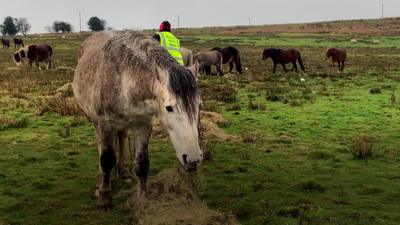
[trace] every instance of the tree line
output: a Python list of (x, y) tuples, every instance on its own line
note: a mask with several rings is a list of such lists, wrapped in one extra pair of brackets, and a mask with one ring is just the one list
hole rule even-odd
[[(5, 17), (3, 22), (0, 26), (0, 32), (4, 35), (8, 35), (12, 36), (19, 33), (25, 36), (29, 32), (31, 28), (31, 24), (28, 22), (27, 18), (14, 18), (10, 16)], [(73, 31), (73, 27), (70, 23), (63, 21), (55, 21), (50, 25), (45, 28), (47, 32), (54, 33), (67, 33)], [(96, 16), (89, 18), (87, 25), (91, 31), (103, 31), (106, 27), (106, 21)]]

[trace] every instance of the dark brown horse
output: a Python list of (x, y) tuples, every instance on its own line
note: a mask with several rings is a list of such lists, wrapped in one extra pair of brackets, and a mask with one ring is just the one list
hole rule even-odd
[(221, 53), (223, 57), (223, 64), (228, 64), (229, 62), (229, 73), (231, 73), (233, 69), (234, 64), (235, 64), (237, 72), (240, 74), (242, 74), (242, 67), (240, 58), (240, 54), (239, 50), (231, 46), (229, 46), (225, 48), (216, 47), (211, 50), (212, 51), (216, 50), (217, 51)]
[(263, 60), (266, 60), (271, 57), (274, 65), (273, 72), (274, 74), (276, 71), (277, 64), (281, 64), (285, 72), (287, 72), (286, 64), (292, 63), (293, 67), (291, 70), (292, 71), (296, 70), (294, 71), (298, 72), (297, 65), (297, 60), (302, 70), (305, 72), (305, 70), (301, 55), (299, 51), (295, 49), (287, 49), (287, 50), (272, 48), (268, 48), (270, 49), (265, 49), (263, 52)]
[(27, 45), (26, 47), (22, 48), (15, 52), (13, 56), (15, 63), (19, 66), (22, 62), (23, 58), (27, 57), (29, 61), (29, 65), (32, 66), (32, 63), (34, 60), (39, 69), (41, 69), (38, 63), (44, 61), (47, 65), (46, 69), (47, 68), (48, 70), (51, 66), (52, 59), (51, 59), (53, 51), (50, 45)]
[(1, 41), (3, 48), (9, 48), (10, 46), (10, 41), (7, 39), (1, 38)]
[(14, 44), (14, 46), (15, 48), (20, 47), (24, 47), (24, 43), (22, 39), (17, 38), (13, 38)]
[(339, 48), (331, 48), (327, 50), (326, 55), (327, 58), (332, 60), (332, 64), (338, 63), (339, 71), (343, 71), (345, 67), (345, 62), (347, 57), (347, 53), (345, 49)]

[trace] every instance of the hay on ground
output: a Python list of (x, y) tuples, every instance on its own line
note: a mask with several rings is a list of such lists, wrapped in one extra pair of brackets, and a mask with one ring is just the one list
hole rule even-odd
[(136, 192), (130, 202), (131, 210), (131, 225), (185, 225), (189, 224), (196, 225), (234, 225), (239, 224), (232, 215), (226, 215), (220, 212), (210, 209), (196, 197), (195, 193), (198, 183), (198, 178), (178, 171), (178, 169), (164, 171), (154, 178), (151, 179), (148, 187), (148, 193), (145, 199), (139, 200)]

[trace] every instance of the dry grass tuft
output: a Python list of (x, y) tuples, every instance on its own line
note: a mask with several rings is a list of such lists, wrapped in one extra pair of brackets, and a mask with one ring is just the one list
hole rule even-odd
[(375, 88), (371, 88), (370, 91), (371, 94), (380, 94), (381, 93), (381, 89), (377, 87), (373, 87)]
[(164, 171), (152, 179), (151, 179), (147, 189), (148, 191), (145, 199), (139, 199), (136, 192), (130, 204), (132, 211), (130, 224), (141, 225), (177, 224), (187, 224), (206, 225), (210, 224), (217, 225), (234, 225), (239, 224), (233, 216), (229, 215), (225, 215), (219, 212), (210, 209), (200, 200), (196, 197), (196, 190), (202, 185), (202, 181), (196, 174), (184, 172), (178, 169)]
[(58, 114), (62, 116), (73, 115), (84, 115), (84, 114), (74, 97), (66, 97), (60, 94), (57, 95), (43, 98), (42, 98), (34, 102), (37, 108), (38, 109), (36, 114), (41, 116), (46, 112), (53, 112)]
[(241, 105), (239, 103), (236, 103), (226, 106), (226, 110), (229, 111), (240, 111), (241, 109)]
[(23, 128), (27, 126), (28, 124), (28, 120), (26, 117), (18, 118), (4, 117), (0, 117), (0, 131), (3, 131), (8, 129), (17, 128)]
[(398, 105), (397, 104), (397, 98), (395, 94), (395, 90), (393, 88), (392, 91), (390, 99), (390, 102), (392, 106)]
[(214, 139), (208, 138), (200, 141), (200, 145), (201, 149), (203, 152), (203, 159), (206, 161), (212, 161), (216, 146), (216, 140)]
[(242, 136), (242, 141), (245, 143), (255, 143), (257, 140), (261, 138), (260, 134), (258, 132), (250, 131), (246, 131), (242, 133), (241, 138)]
[(357, 135), (352, 138), (352, 153), (355, 158), (360, 159), (366, 159), (372, 156), (373, 152), (373, 147), (377, 140), (376, 136), (369, 134), (359, 134), (361, 135)]

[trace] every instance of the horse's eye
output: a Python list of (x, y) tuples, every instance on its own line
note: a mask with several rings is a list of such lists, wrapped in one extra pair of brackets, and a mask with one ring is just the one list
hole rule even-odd
[(174, 111), (172, 106), (167, 106), (166, 109), (168, 112), (173, 112)]

